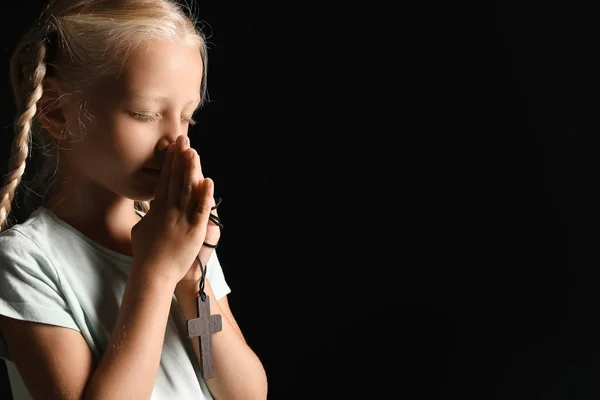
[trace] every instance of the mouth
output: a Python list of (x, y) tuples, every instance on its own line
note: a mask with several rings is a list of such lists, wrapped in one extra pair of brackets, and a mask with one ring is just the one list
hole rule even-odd
[(159, 177), (161, 172), (162, 171), (158, 169), (154, 169), (144, 168), (143, 171), (148, 174), (154, 177)]

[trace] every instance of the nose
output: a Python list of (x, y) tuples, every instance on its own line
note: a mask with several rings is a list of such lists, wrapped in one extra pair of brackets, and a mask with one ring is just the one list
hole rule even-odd
[(158, 160), (158, 164), (157, 168), (162, 168), (167, 156), (167, 152), (166, 151), (168, 147), (171, 143), (176, 143), (178, 136), (187, 136), (187, 134), (183, 134), (185, 135), (180, 135), (176, 136), (172, 135), (165, 135), (157, 144), (155, 150), (156, 154), (155, 156)]
[(183, 136), (188, 137), (187, 132), (182, 133), (180, 129), (174, 133), (165, 134), (157, 144), (157, 152), (162, 152), (167, 149), (170, 144), (172, 143), (176, 143), (176, 141), (179, 136)]

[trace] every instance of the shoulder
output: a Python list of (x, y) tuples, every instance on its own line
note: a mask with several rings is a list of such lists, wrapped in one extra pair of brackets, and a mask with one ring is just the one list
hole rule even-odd
[(32, 219), (22, 224), (14, 226), (0, 233), (0, 274), (3, 274), (11, 269), (16, 267), (28, 269), (39, 269), (51, 274), (55, 275), (54, 269), (51, 265), (46, 253), (40, 245), (46, 242), (49, 235), (40, 224)]
[(3, 245), (0, 250), (11, 249), (18, 246), (24, 246), (28, 249), (33, 249), (38, 247), (35, 243), (42, 243), (53, 238), (51, 225), (39, 210), (35, 210), (24, 222), (15, 225), (1, 232), (0, 233), (0, 241)]

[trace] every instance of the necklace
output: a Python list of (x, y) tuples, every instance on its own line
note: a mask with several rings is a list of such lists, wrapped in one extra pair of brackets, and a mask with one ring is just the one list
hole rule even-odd
[[(196, 258), (202, 272), (202, 276), (200, 280), (197, 302), (197, 307), (198, 317), (193, 319), (187, 320), (187, 332), (188, 338), (198, 337), (200, 350), (200, 369), (203, 380), (212, 378), (214, 375), (212, 349), (212, 335), (222, 330), (222, 320), (220, 314), (210, 314), (210, 297), (206, 294), (204, 290), (207, 265), (204, 267), (198, 255)], [(223, 226), (218, 217), (213, 214), (209, 214), (209, 220), (219, 226), (219, 228), (222, 232)], [(210, 244), (205, 242), (202, 244), (212, 248), (216, 248), (218, 244)], [(216, 209), (222, 200), (219, 197), (215, 206), (211, 207), (211, 210)]]

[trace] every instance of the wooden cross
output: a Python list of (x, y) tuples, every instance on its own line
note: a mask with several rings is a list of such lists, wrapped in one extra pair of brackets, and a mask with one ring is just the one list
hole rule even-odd
[(204, 302), (199, 295), (197, 299), (198, 318), (187, 320), (187, 330), (188, 338), (199, 336), (201, 362), (200, 367), (202, 376), (205, 380), (214, 377), (214, 372), (212, 362), (212, 334), (222, 330), (222, 324), (221, 315), (217, 314), (210, 315), (210, 299), (207, 295)]

